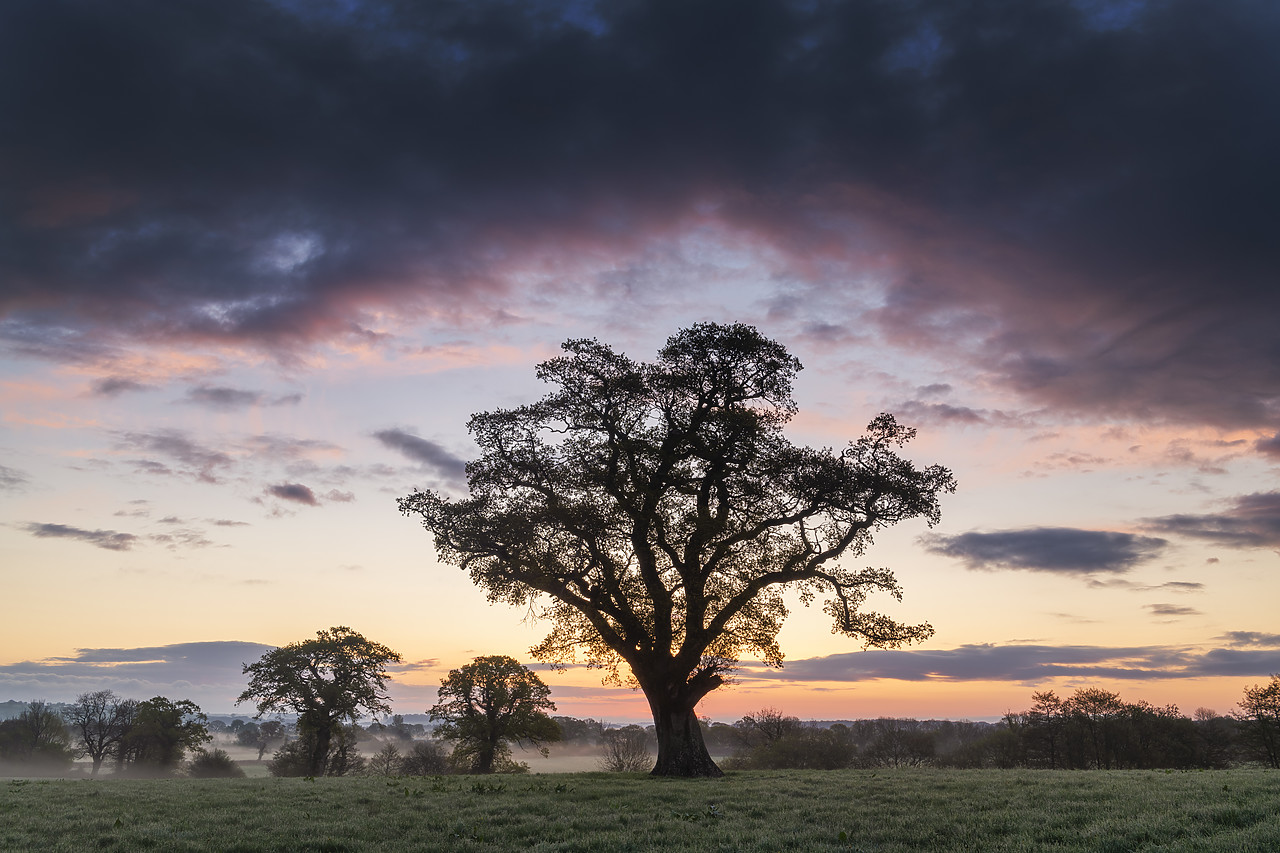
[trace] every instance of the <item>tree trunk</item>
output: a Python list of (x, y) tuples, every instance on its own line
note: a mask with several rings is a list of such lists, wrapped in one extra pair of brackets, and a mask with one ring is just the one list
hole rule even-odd
[(651, 699), (658, 746), (657, 762), (650, 775), (658, 776), (697, 777), (717, 778), (725, 775), (709, 755), (703, 739), (700, 725), (694, 710), (695, 703), (678, 701), (667, 703), (657, 703)]
[(316, 729), (314, 748), (310, 757), (308, 770), (310, 776), (322, 776), (325, 772), (326, 761), (330, 747), (331, 733), (330, 728), (325, 725)]

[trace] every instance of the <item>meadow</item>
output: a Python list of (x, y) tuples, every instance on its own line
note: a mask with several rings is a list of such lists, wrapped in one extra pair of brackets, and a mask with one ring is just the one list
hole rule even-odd
[(0, 782), (0, 850), (315, 851), (936, 851), (1272, 851), (1280, 849), (1280, 772), (1245, 769), (1182, 772), (1136, 771), (910, 770), (774, 771), (734, 772), (719, 780), (669, 780), (637, 775), (590, 773), (515, 776), (202, 780), (11, 780)]

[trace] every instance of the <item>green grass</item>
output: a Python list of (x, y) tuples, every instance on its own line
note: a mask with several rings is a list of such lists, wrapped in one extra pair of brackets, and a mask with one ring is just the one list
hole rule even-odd
[(190, 780), (0, 781), (0, 850), (221, 851), (787, 851), (1269, 851), (1280, 850), (1280, 773), (1257, 770), (1182, 772), (912, 771), (765, 771), (732, 773), (722, 780), (665, 780), (599, 773), (505, 777)]

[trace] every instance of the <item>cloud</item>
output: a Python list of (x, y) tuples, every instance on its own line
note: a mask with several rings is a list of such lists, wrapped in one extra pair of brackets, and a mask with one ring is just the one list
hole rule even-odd
[[(127, 432), (119, 435), (119, 444), (121, 448), (160, 455), (178, 463), (182, 468), (182, 474), (204, 482), (220, 483), (218, 472), (231, 466), (233, 461), (231, 456), (225, 452), (204, 447), (180, 430), (165, 429), (152, 432)], [(173, 473), (167, 466), (154, 460), (142, 459), (135, 462), (140, 468), (152, 473), (167, 474)]]
[(1280, 548), (1280, 492), (1250, 494), (1234, 498), (1226, 510), (1220, 513), (1199, 515), (1181, 514), (1144, 519), (1143, 523), (1147, 530), (1205, 540), (1229, 548)]
[(134, 648), (83, 648), (71, 656), (0, 665), (0, 695), (47, 698), (51, 701), (73, 701), (78, 693), (110, 688), (125, 697), (143, 699), (158, 695), (193, 699), (207, 712), (225, 712), (232, 709), (235, 697), (243, 690), (242, 664), (254, 662), (274, 647), (259, 643), (236, 641), (212, 641)]
[(0, 491), (18, 491), (24, 488), (29, 482), (29, 478), (26, 473), (14, 468), (0, 465)]
[(1271, 437), (1257, 440), (1254, 447), (1263, 455), (1280, 457), (1280, 431)]
[(332, 502), (341, 502), (346, 503), (356, 501), (355, 495), (349, 491), (341, 491), (336, 489), (332, 489), (324, 495), (325, 499)]
[(1146, 605), (1146, 607), (1153, 615), (1160, 616), (1168, 616), (1175, 617), (1201, 615), (1202, 611), (1192, 607), (1162, 603)]
[(976, 570), (1012, 569), (1064, 574), (1125, 573), (1140, 563), (1156, 558), (1167, 544), (1166, 540), (1119, 532), (1040, 527), (1025, 529), (988, 532), (970, 532), (953, 536), (929, 535), (920, 540), (930, 552), (962, 560), (968, 568)]
[(743, 675), (752, 679), (777, 679), (789, 681), (836, 681), (853, 682), (883, 679), (913, 681), (1010, 681), (1034, 684), (1051, 678), (1156, 680), (1226, 676), (1262, 676), (1280, 669), (1280, 650), (1196, 649), (1160, 646), (1119, 647), (973, 644), (945, 650), (865, 650), (787, 662), (781, 670), (747, 666)]
[(281, 500), (313, 506), (318, 506), (319, 502), (312, 490), (305, 485), (293, 483), (286, 483), (269, 486), (265, 492)]
[(1232, 647), (1245, 646), (1251, 646), (1280, 649), (1280, 634), (1246, 631), (1233, 631), (1215, 638), (1224, 641)]
[(124, 393), (154, 390), (154, 386), (143, 383), (130, 378), (122, 377), (107, 377), (94, 381), (91, 385), (91, 392), (96, 395), (114, 398)]
[(264, 405), (274, 406), (287, 405), (295, 405), (301, 402), (302, 395), (297, 393), (270, 398), (265, 392), (244, 390), (221, 386), (202, 386), (189, 389), (183, 403), (196, 404), (223, 411), (228, 411)]
[[(1271, 429), (1280, 413), (1280, 377), (1273, 368), (1280, 191), (1272, 154), (1280, 145), (1280, 99), (1264, 82), (1280, 77), (1280, 8), (1253, 0), (1221, 0), (1207, 16), (1196, 2), (1107, 4), (993, 0), (916, 2), (598, 3), (440, 2), (426, 15), (417, 5), (385, 0), (340, 4), (187, 2), (155, 16), (146, 5), (51, 1), (0, 6), (0, 101), (9, 105), (7, 239), (24, 248), (0, 261), (0, 338), (19, 350), (55, 359), (85, 358), (121, 343), (213, 341), (289, 352), (321, 342), (382, 341), (377, 317), (496, 316), (537, 298), (569, 306), (622, 277), (618, 306), (687, 286), (691, 275), (630, 275), (690, 227), (732, 246), (750, 245), (779, 293), (806, 290), (796, 321), (818, 338), (851, 328), (973, 369), (989, 384), (1068, 412)], [(582, 257), (600, 260), (583, 282), (528, 285), (528, 269), (561, 269)]]
[(52, 523), (28, 523), (22, 526), (26, 531), (39, 538), (66, 538), (81, 541), (106, 550), (119, 551), (129, 551), (138, 541), (137, 535), (109, 530), (89, 530), (67, 525)]
[(454, 455), (436, 443), (400, 429), (386, 429), (374, 433), (373, 436), (386, 447), (397, 451), (411, 460), (417, 462), (446, 480), (457, 483), (465, 481), (465, 461)]

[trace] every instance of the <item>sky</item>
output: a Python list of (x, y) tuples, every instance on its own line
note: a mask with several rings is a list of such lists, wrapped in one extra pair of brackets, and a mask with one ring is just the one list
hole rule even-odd
[[(0, 18), (0, 699), (67, 701), (88, 690), (191, 699), (213, 714), (232, 711), (248, 664), (267, 650), (343, 624), (403, 654), (389, 692), (398, 712), (422, 713), (447, 672), (482, 654), (527, 655), (549, 626), (485, 598), (458, 569), (437, 562), (429, 533), (397, 512), (396, 498), (425, 487), (464, 495), (470, 414), (539, 399), (534, 367), (571, 338), (595, 337), (637, 359), (650, 359), (672, 333), (695, 322), (750, 323), (801, 359), (793, 442), (839, 448), (883, 411), (920, 430), (907, 456), (951, 468), (960, 484), (934, 529), (918, 521), (884, 532), (860, 562), (894, 569), (905, 597), (869, 603), (904, 623), (931, 622), (934, 637), (906, 650), (864, 650), (796, 599), (782, 636), (783, 669), (744, 660), (737, 683), (706, 698), (698, 711), (726, 722), (767, 706), (807, 719), (989, 717), (1030, 707), (1032, 691), (1103, 687), (1131, 700), (1229, 712), (1247, 687), (1280, 670), (1280, 165), (1280, 6), (1267, 0), (864, 0), (457, 1), (361, 0), (9, 0)], [(647, 715), (642, 695), (575, 668), (543, 673), (561, 713), (623, 722)]]

